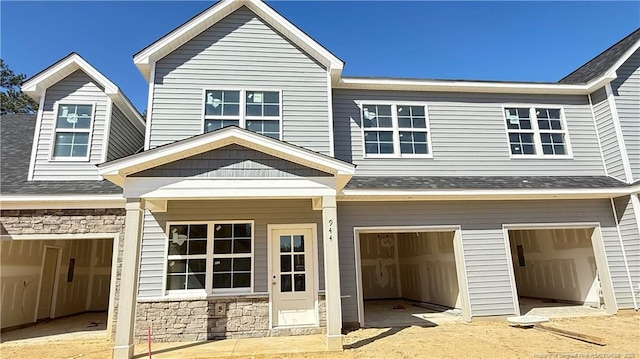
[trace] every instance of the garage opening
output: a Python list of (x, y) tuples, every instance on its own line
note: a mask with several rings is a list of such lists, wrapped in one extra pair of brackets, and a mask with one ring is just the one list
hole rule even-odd
[(1, 258), (0, 270), (1, 288), (1, 318), (2, 342), (14, 340), (71, 333), (103, 331), (106, 335), (111, 286), (113, 253), (113, 239), (75, 239), (53, 240), (4, 240), (0, 242)]
[(516, 287), (521, 315), (538, 315), (550, 317), (564, 317), (605, 314), (602, 291), (592, 243), (595, 228), (567, 228), (565, 229), (547, 229), (509, 230), (508, 233)]
[(438, 232), (424, 231), (398, 232), (372, 232), (359, 234), (359, 246), (363, 315), (361, 326), (372, 327), (434, 326), (443, 322), (459, 320), (462, 313), (462, 301), (459, 288), (454, 247), (455, 230)]

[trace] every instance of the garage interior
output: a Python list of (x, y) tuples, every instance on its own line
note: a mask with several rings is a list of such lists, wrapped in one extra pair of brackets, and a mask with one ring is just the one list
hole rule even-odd
[(459, 320), (461, 313), (461, 300), (458, 284), (454, 251), (454, 231), (447, 232), (402, 232), (360, 233), (359, 240), (362, 289), (364, 305), (364, 327), (434, 326), (442, 322)]
[[(72, 240), (4, 240), (0, 242), (1, 315), (0, 319), (3, 341), (13, 335), (7, 335), (13, 331), (35, 323), (54, 322), (83, 313), (91, 313), (90, 320), (85, 327), (76, 330), (107, 330), (113, 253), (113, 239), (74, 239)], [(22, 332), (28, 331), (34, 337), (40, 336), (37, 326), (26, 328)], [(61, 331), (69, 331), (67, 327)]]
[(593, 228), (570, 228), (566, 229), (549, 229), (509, 230), (508, 233), (516, 287), (521, 315), (537, 315), (554, 317), (604, 314), (602, 293), (592, 242)]

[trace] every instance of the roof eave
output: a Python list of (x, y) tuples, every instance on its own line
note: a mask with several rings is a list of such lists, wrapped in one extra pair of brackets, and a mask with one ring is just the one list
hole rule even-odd
[(607, 84), (616, 78), (615, 72), (613, 73), (608, 73), (587, 84), (551, 84), (529, 83), (498, 83), (466, 81), (393, 79), (368, 79), (344, 77), (333, 87), (339, 89), (391, 90), (400, 91), (422, 91), (445, 92), (492, 93), (549, 94), (584, 95), (588, 94)]

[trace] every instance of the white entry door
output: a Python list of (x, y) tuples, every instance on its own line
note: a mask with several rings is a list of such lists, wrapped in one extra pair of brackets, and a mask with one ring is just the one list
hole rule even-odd
[(50, 318), (52, 313), (51, 312), (53, 298), (57, 273), (57, 269), (59, 250), (58, 248), (49, 247), (45, 247), (44, 259), (43, 262), (42, 275), (40, 287), (40, 293), (37, 316), (37, 319)]
[(316, 325), (317, 321), (316, 305), (315, 244), (315, 234), (312, 227), (297, 227), (283, 228), (279, 226), (277, 229), (271, 229), (271, 266), (272, 278), (271, 282), (272, 320), (273, 327), (302, 326)]

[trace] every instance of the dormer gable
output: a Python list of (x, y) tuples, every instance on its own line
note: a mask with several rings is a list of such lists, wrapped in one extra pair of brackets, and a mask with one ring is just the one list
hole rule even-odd
[(142, 147), (144, 140), (145, 124), (139, 113), (117, 86), (76, 53), (71, 53), (26, 81), (21, 89), (39, 103), (28, 176), (28, 180), (100, 180), (95, 165), (106, 161), (135, 153)]

